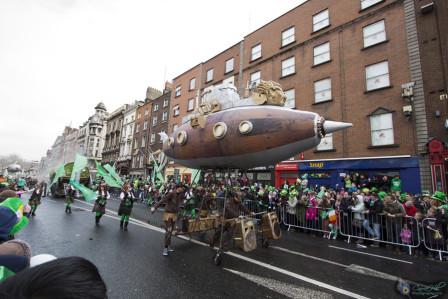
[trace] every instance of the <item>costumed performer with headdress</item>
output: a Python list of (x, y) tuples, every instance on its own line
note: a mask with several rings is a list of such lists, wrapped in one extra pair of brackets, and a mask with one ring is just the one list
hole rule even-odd
[(42, 190), (42, 189), (39, 183), (34, 190), (29, 200), (29, 204), (31, 207), (31, 215), (34, 216), (36, 215), (35, 212), (37, 208), (37, 206), (41, 204)]
[[(108, 189), (108, 185), (103, 181), (102, 181), (98, 188), (96, 192), (99, 195), (96, 200), (93, 209), (91, 211), (96, 213), (95, 218), (95, 224), (98, 225), (101, 217), (105, 214), (105, 208), (106, 202), (110, 197), (110, 193), (106, 190)], [(129, 220), (129, 215), (125, 226), (125, 230), (127, 230), (127, 223)], [(122, 223), (121, 221), (120, 226), (122, 229)], [(123, 220), (123, 215), (122, 218)]]
[(121, 201), (118, 212), (118, 215), (121, 215), (120, 224), (120, 229), (123, 229), (123, 223), (124, 225), (124, 230), (127, 231), (128, 229), (129, 218), (132, 212), (133, 204), (135, 197), (132, 191), (132, 189), (130, 183), (131, 182), (127, 182), (124, 187), (123, 191), (120, 195)]
[(174, 251), (170, 246), (171, 242), (171, 238), (172, 232), (174, 225), (177, 221), (177, 217), (179, 209), (179, 203), (186, 197), (183, 193), (184, 189), (184, 185), (181, 183), (177, 183), (175, 190), (170, 192), (153, 207), (151, 209), (151, 213), (154, 213), (156, 209), (160, 206), (166, 201), (165, 212), (164, 210), (163, 221), (165, 221), (165, 237), (163, 255), (168, 257), (168, 252)]

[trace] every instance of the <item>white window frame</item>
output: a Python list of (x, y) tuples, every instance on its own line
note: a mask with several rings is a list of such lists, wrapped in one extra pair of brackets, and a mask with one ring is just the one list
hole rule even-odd
[(392, 113), (387, 113), (383, 114), (375, 115), (370, 116), (372, 146), (378, 146), (394, 144), (393, 120)]
[(141, 117), (141, 112), (138, 113), (138, 118), (136, 119), (140, 119)]
[(284, 77), (295, 73), (295, 56), (291, 57), (282, 61), (282, 77)]
[(282, 34), (282, 47), (292, 43), (295, 41), (295, 28), (294, 26), (290, 28), (283, 31)]
[(151, 144), (154, 144), (155, 142), (155, 137), (156, 139), (155, 134), (156, 133), (151, 133), (151, 142), (150, 140)]
[(329, 25), (329, 12), (327, 8), (319, 13), (318, 13), (313, 16), (313, 32), (315, 32)]
[(163, 107), (167, 107), (169, 102), (169, 99), (165, 99), (163, 103)]
[(295, 109), (295, 89), (293, 88), (285, 91), (284, 90), (285, 95), (287, 98), (285, 102), (285, 103), (284, 107), (289, 108)]
[(149, 109), (146, 109), (145, 111), (145, 115), (146, 117), (149, 113)]
[(193, 98), (191, 99), (189, 99), (188, 102), (188, 107), (187, 111), (190, 111), (194, 109), (194, 101), (195, 99)]
[(138, 123), (136, 127), (136, 132), (137, 134), (140, 130), (140, 123)]
[(154, 105), (154, 111), (158, 111), (158, 103), (157, 103), (155, 104)]
[(330, 60), (330, 42), (327, 42), (318, 46), (314, 47), (314, 65), (318, 65), (328, 61)]
[(251, 48), (251, 61), (253, 61), (261, 57), (261, 43)]
[(132, 168), (135, 168), (135, 163), (136, 159), (134, 156), (132, 159)]
[(178, 124), (174, 124), (173, 127), (173, 132), (178, 128)]
[(206, 76), (206, 82), (207, 82), (213, 81), (213, 68), (212, 68), (208, 70), (207, 69)]
[(152, 125), (155, 126), (157, 125), (158, 119), (158, 115), (154, 115), (153, 118), (153, 120)]
[(179, 114), (179, 107), (180, 109), (179, 104), (178, 104), (176, 105), (175, 105), (173, 109), (174, 113), (173, 114), (174, 116), (178, 116)]
[(144, 157), (143, 159), (143, 156), (140, 160), (139, 165), (140, 163), (139, 168), (143, 168)]
[(388, 61), (384, 61), (372, 65), (366, 66), (366, 87), (367, 91), (379, 89), (390, 86), (390, 81), (389, 72)]
[(386, 37), (385, 20), (382, 20), (364, 27), (363, 30), (363, 37), (364, 47), (367, 47), (386, 41)]
[(314, 82), (314, 97), (315, 103), (317, 103), (327, 101), (332, 99), (331, 82), (331, 78), (326, 78), (321, 80)]
[(384, 0), (361, 0), (361, 10), (365, 9), (378, 3)]
[(181, 95), (181, 85), (180, 85), (176, 87), (175, 92), (175, 96), (177, 97)]
[(190, 90), (194, 90), (195, 88), (195, 77), (191, 79), (190, 78), (189, 89)]
[(146, 130), (148, 126), (147, 127), (148, 123), (148, 120), (145, 120), (144, 123), (143, 130)]
[(162, 118), (162, 122), (165, 122), (167, 119), (167, 113), (169, 112), (166, 111), (164, 112), (163, 113)]
[(255, 81), (256, 84), (255, 85), (259, 84), (261, 80), (261, 71), (259, 71), (252, 73), (250, 76), (250, 84), (249, 88), (252, 88), (252, 86)]
[(146, 136), (142, 136), (142, 143), (141, 147), (145, 147), (146, 143)]
[(325, 137), (321, 138), (321, 140), (318, 146), (317, 145), (317, 150), (320, 151), (326, 150), (330, 150), (334, 149), (333, 144), (333, 137), (331, 132), (330, 134), (326, 134)]
[(233, 71), (234, 69), (234, 59), (233, 57), (231, 58), (227, 60), (226, 59), (225, 66), (225, 74)]
[(135, 138), (134, 141), (134, 149), (137, 149), (138, 147), (138, 138)]

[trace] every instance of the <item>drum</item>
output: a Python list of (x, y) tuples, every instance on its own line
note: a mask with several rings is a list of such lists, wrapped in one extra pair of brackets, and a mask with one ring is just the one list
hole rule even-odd
[(254, 224), (253, 219), (247, 218), (249, 219), (244, 219), (236, 221), (236, 224), (234, 238), (235, 246), (241, 249), (246, 252), (252, 251), (252, 250), (256, 249), (256, 233)]
[(262, 226), (263, 232), (266, 236), (268, 238), (273, 239), (277, 239), (281, 238), (281, 231), (276, 212), (271, 212), (262, 215)]

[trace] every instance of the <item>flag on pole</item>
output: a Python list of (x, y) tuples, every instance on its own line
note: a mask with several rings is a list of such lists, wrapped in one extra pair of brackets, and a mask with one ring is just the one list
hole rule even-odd
[(75, 180), (76, 173), (79, 172), (80, 172), (87, 166), (88, 162), (87, 158), (78, 154), (76, 154), (76, 156), (73, 167), (70, 180)]
[(48, 188), (49, 190), (53, 184), (65, 173), (65, 162), (64, 162), (59, 169), (55, 175), (53, 179), (53, 180)]
[(199, 179), (200, 179), (201, 171), (202, 170), (195, 169), (191, 169), (191, 173), (193, 180), (192, 184), (193, 183), (198, 183)]
[(122, 186), (110, 176), (108, 172), (95, 160), (98, 170), (97, 171), (97, 175), (103, 177), (103, 178), (109, 186), (114, 187), (122, 188)]
[(79, 190), (83, 195), (86, 201), (86, 202), (90, 203), (91, 200), (94, 200), (100, 195), (98, 194), (86, 187), (72, 180), (70, 180), (71, 185), (75, 188)]
[(162, 175), (158, 172), (157, 173), (158, 167), (157, 163), (153, 155), (151, 155), (152, 158), (154, 162), (154, 170), (156, 174), (158, 179), (163, 183), (164, 183), (164, 180)]
[(108, 164), (104, 165), (104, 167), (115, 180), (121, 185), (123, 185), (123, 182), (117, 173), (115, 172), (114, 167), (113, 167)]

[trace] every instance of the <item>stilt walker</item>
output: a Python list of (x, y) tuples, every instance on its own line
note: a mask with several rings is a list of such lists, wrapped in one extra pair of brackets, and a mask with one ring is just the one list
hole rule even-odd
[(72, 213), (71, 209), (71, 205), (74, 201), (75, 196), (75, 192), (76, 192), (72, 185), (70, 184), (69, 188), (67, 189), (66, 196), (66, 201), (67, 205), (66, 206), (65, 213), (71, 214)]
[(132, 189), (130, 185), (130, 182), (127, 182), (122, 193), (120, 194), (121, 202), (119, 208), (118, 213), (121, 217), (120, 224), (120, 229), (124, 229), (126, 232), (128, 229), (129, 218), (130, 216), (132, 211), (134, 199), (135, 199)]
[(39, 185), (37, 185), (32, 194), (29, 200), (29, 204), (31, 207), (31, 211), (30, 211), (32, 216), (36, 216), (35, 212), (37, 208), (37, 206), (41, 204), (42, 190), (41, 186)]
[(110, 198), (110, 194), (107, 190), (108, 186), (103, 180), (98, 188), (97, 192), (99, 195), (95, 202), (95, 204), (92, 211), (96, 213), (95, 220), (95, 225), (99, 225), (100, 218), (105, 214), (105, 210), (106, 200)]

